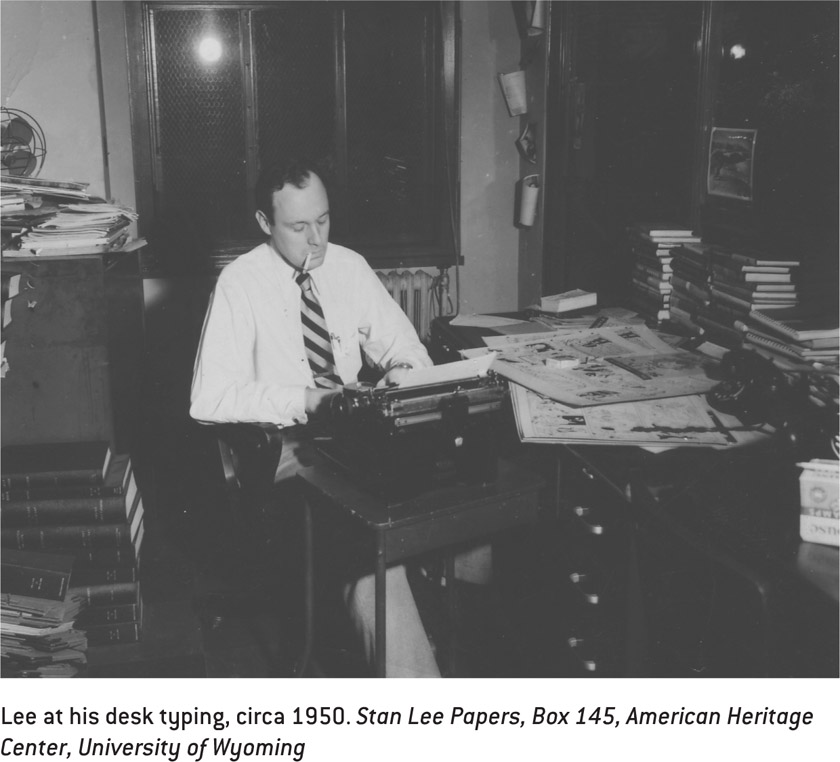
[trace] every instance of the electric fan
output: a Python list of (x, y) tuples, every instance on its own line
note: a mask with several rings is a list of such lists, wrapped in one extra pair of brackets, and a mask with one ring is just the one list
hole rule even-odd
[(30, 114), (18, 109), (2, 107), (0, 111), (2, 118), (0, 125), (0, 170), (6, 174), (19, 177), (37, 176), (46, 155), (46, 143), (43, 131), (38, 123)]

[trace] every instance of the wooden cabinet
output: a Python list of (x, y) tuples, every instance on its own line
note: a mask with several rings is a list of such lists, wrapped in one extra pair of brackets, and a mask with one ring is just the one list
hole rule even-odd
[(557, 526), (557, 580), (562, 590), (562, 598), (567, 604), (562, 620), (562, 646), (568, 648), (582, 672), (600, 676), (621, 676), (627, 671), (626, 634), (629, 587), (629, 507), (623, 495), (601, 476), (594, 466), (567, 450), (559, 460), (559, 476), (562, 487)]
[(635, 625), (638, 595), (635, 578), (632, 512), (621, 480), (605, 473), (596, 457), (602, 448), (592, 453), (559, 446), (555, 448), (556, 496), (552, 519), (540, 528), (541, 584), (544, 598), (541, 604), (541, 627), (549, 633), (542, 646), (545, 650), (543, 661), (552, 676), (584, 676), (611, 677), (630, 676), (638, 673), (641, 636)]
[(20, 292), (12, 301), (12, 322), (4, 332), (5, 354), (10, 367), (2, 383), (2, 445), (108, 439), (118, 451), (129, 451), (137, 425), (143, 336), (142, 282), (139, 277), (137, 252), (58, 258), (4, 259), (3, 273), (20, 273)]

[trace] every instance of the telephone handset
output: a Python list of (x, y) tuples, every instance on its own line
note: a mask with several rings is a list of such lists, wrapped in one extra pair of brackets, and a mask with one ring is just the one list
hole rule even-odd
[(781, 413), (791, 396), (791, 390), (785, 377), (771, 361), (753, 352), (742, 350), (733, 350), (724, 355), (721, 362), (721, 369), (723, 380), (706, 395), (707, 402), (716, 410), (736, 416), (745, 424), (773, 423), (774, 413)]
[(722, 357), (721, 366), (723, 380), (706, 395), (707, 402), (718, 411), (734, 415), (745, 425), (769, 424), (775, 428), (779, 439), (800, 457), (832, 457), (831, 449), (838, 436), (838, 422), (837, 405), (822, 410), (809, 401), (809, 380), (807, 374), (800, 374), (790, 378), (769, 360), (754, 352), (743, 350), (732, 350)]

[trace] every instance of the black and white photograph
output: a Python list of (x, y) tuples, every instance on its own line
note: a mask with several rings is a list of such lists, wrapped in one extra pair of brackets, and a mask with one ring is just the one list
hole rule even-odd
[(714, 127), (712, 131), (709, 153), (708, 194), (747, 201), (752, 201), (753, 195), (754, 156), (757, 131), (753, 129), (742, 130)]
[[(599, 759), (636, 746), (655, 759), (748, 753), (779, 759), (825, 751), (840, 712), (840, 279), (838, 85), (840, 2), (826, 0), (0, 0), (0, 183), (2, 302), (0, 365), (0, 669), (4, 756), (184, 759), (356, 759), (382, 747), (408, 761), (467, 754), (490, 760), (535, 759), (583, 750)], [(552, 294), (586, 293), (575, 309), (545, 308)]]

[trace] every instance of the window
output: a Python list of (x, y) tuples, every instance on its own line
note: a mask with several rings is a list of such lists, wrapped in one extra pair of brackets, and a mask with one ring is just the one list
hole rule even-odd
[(374, 266), (442, 265), (454, 262), (456, 156), (454, 7), (451, 3), (407, 2), (362, 2), (186, 3), (152, 2), (127, 5), (129, 36), (135, 63), (132, 106), (134, 113), (138, 211), (159, 272), (192, 271), (225, 263), (264, 239), (254, 219), (253, 189), (260, 166), (286, 153), (305, 154), (322, 165), (331, 197), (332, 239), (362, 252)]

